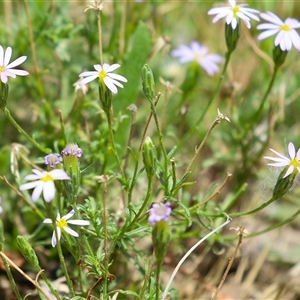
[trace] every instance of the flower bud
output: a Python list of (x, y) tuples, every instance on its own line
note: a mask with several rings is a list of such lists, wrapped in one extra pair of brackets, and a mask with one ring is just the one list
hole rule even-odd
[(103, 109), (106, 114), (107, 115), (108, 115), (111, 109), (112, 97), (112, 93), (107, 87), (104, 83), (103, 81), (99, 80), (99, 96), (101, 104)]
[(286, 57), (288, 53), (288, 51), (284, 51), (279, 47), (281, 46), (275, 46), (273, 50), (273, 60), (275, 64), (275, 68), (279, 68), (285, 61)]
[(50, 171), (60, 164), (63, 160), (60, 154), (58, 153), (51, 153), (44, 157), (44, 162), (47, 167), (47, 170)]
[(143, 89), (144, 93), (150, 102), (154, 101), (155, 97), (155, 83), (153, 73), (150, 67), (146, 64), (142, 67), (142, 69), (141, 73)]
[(158, 221), (154, 226), (152, 233), (152, 240), (154, 248), (155, 254), (158, 264), (162, 264), (164, 259), (165, 254), (166, 254), (170, 238), (170, 232), (169, 225), (167, 222), (163, 221)]
[(275, 200), (279, 199), (281, 197), (289, 191), (292, 186), (294, 182), (294, 180), (298, 172), (296, 168), (289, 176), (284, 177), (286, 173), (289, 166), (286, 166), (279, 175), (277, 181), (273, 190), (273, 194), (272, 199)]
[(67, 190), (68, 194), (67, 192), (68, 197), (73, 200), (77, 198), (77, 195), (80, 183), (81, 178), (80, 165), (80, 160), (79, 160), (82, 156), (82, 149), (78, 147), (78, 145), (74, 143), (72, 144), (68, 144), (62, 151), (64, 166), (66, 172), (70, 177), (72, 182), (68, 181), (64, 182), (64, 185)]
[(28, 241), (28, 240), (21, 236), (17, 236), (17, 243), (18, 247), (22, 254), (26, 259), (29, 263), (38, 269), (40, 269), (39, 263), (38, 259), (34, 250)]
[(235, 50), (238, 40), (240, 36), (240, 23), (238, 22), (236, 27), (237, 28), (233, 29), (231, 24), (225, 24), (225, 35), (226, 43), (228, 50), (229, 53), (233, 52)]
[(153, 177), (156, 171), (156, 162), (157, 158), (156, 153), (156, 149), (150, 137), (146, 137), (143, 144), (142, 153), (144, 166), (148, 177), (149, 178)]

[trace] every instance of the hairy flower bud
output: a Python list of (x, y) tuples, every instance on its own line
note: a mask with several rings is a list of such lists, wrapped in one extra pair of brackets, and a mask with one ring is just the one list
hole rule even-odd
[(155, 97), (155, 83), (153, 73), (150, 67), (146, 64), (142, 67), (142, 69), (141, 73), (143, 89), (144, 93), (148, 99), (150, 101), (154, 101)]
[(21, 236), (17, 236), (17, 243), (18, 247), (22, 254), (30, 264), (39, 269), (40, 269), (38, 259), (34, 250), (28, 241), (28, 240)]

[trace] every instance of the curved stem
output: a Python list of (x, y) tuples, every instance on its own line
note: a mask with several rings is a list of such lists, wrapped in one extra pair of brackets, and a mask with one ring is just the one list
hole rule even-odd
[(51, 153), (51, 149), (45, 148), (44, 148), (35, 141), (32, 137), (27, 134), (15, 120), (11, 115), (9, 110), (6, 106), (4, 109), (4, 111), (6, 116), (12, 124), (18, 131), (20, 133), (24, 135), (37, 149), (46, 154), (47, 154)]

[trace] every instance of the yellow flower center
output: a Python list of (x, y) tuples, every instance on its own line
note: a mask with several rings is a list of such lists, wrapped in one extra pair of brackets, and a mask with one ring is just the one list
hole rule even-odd
[(48, 173), (47, 175), (42, 178), (40, 179), (45, 182), (50, 181), (54, 181), (55, 179)]
[(63, 228), (67, 226), (67, 221), (63, 218), (62, 218), (56, 222), (57, 227)]
[(103, 70), (102, 69), (99, 73), (99, 80), (102, 81), (103, 81), (103, 80), (107, 75), (107, 73)]
[(0, 73), (5, 71), (5, 67), (4, 66), (0, 66)]
[(233, 13), (236, 18), (238, 16), (236, 15), (240, 10), (239, 6), (236, 6), (232, 8)]
[(284, 24), (285, 25), (281, 25), (280, 28), (281, 31), (290, 31), (291, 29), (292, 28), (288, 25)]
[(296, 167), (294, 168), (300, 167), (300, 160), (299, 162), (297, 158), (293, 158), (290, 162), (290, 165)]

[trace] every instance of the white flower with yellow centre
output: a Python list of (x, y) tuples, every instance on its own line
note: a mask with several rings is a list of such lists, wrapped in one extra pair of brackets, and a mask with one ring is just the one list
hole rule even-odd
[(217, 64), (223, 62), (223, 57), (219, 55), (215, 54), (208, 54), (208, 48), (202, 45), (196, 41), (192, 41), (189, 46), (182, 45), (172, 51), (171, 55), (178, 58), (181, 63), (185, 63), (195, 61), (211, 76), (218, 72), (219, 68)]
[(37, 201), (42, 193), (46, 202), (52, 201), (55, 196), (56, 188), (55, 190), (54, 180), (70, 180), (70, 178), (64, 170), (58, 169), (51, 170), (50, 172), (44, 171), (40, 171), (36, 169), (31, 170), (35, 174), (32, 174), (25, 176), (25, 180), (30, 180), (33, 182), (26, 183), (20, 186), (21, 191), (32, 189), (34, 189), (32, 195), (32, 199), (35, 203)]
[(17, 69), (13, 69), (14, 67), (19, 65), (23, 63), (27, 58), (27, 56), (22, 56), (10, 63), (9, 62), (11, 58), (12, 54), (12, 49), (11, 47), (7, 47), (5, 51), (4, 50), (2, 46), (0, 44), (0, 79), (3, 83), (7, 83), (8, 79), (8, 77), (16, 78), (16, 75), (23, 76), (30, 74), (26, 71)]
[(213, 19), (212, 23), (215, 23), (222, 18), (226, 18), (226, 22), (229, 26), (230, 23), (232, 27), (234, 30), (237, 26), (239, 19), (242, 19), (245, 24), (248, 28), (251, 28), (250, 19), (255, 19), (253, 20), (259, 21), (259, 19), (255, 14), (259, 14), (259, 11), (254, 9), (248, 8), (246, 8), (247, 4), (243, 4), (237, 5), (235, 0), (230, 0), (228, 1), (230, 5), (231, 6), (223, 7), (219, 7), (210, 9), (208, 12), (209, 15), (216, 15)]
[(274, 153), (280, 157), (272, 157), (266, 156), (263, 158), (271, 160), (274, 162), (268, 164), (268, 165), (278, 167), (285, 167), (289, 166), (284, 176), (282, 177), (284, 178), (288, 176), (293, 173), (295, 169), (300, 173), (300, 149), (298, 149), (297, 154), (294, 145), (291, 141), (288, 145), (288, 151), (290, 158), (287, 157), (272, 149), (269, 150), (273, 152)]
[[(62, 234), (62, 230), (75, 237), (79, 237), (79, 234), (69, 227), (68, 224), (87, 226), (91, 223), (90, 222), (86, 220), (69, 220), (74, 214), (74, 210), (71, 210), (69, 213), (62, 217), (61, 218), (59, 213), (57, 213), (56, 224), (56, 229), (58, 241), (60, 240)], [(55, 231), (53, 231), (52, 240), (51, 244), (54, 248), (56, 246), (57, 242)], [(53, 224), (53, 222), (50, 218), (46, 218), (43, 222), (43, 223), (48, 224)]]
[(266, 30), (258, 35), (258, 40), (262, 40), (271, 36), (277, 34), (274, 42), (275, 46), (279, 45), (282, 51), (290, 51), (293, 44), (296, 49), (300, 51), (300, 39), (299, 35), (295, 29), (300, 28), (300, 23), (298, 20), (291, 18), (287, 18), (284, 22), (277, 16), (271, 12), (261, 13), (260, 16), (265, 20), (271, 23), (264, 23), (257, 26), (257, 29), (262, 30)]
[(104, 63), (102, 67), (99, 63), (93, 66), (96, 71), (89, 71), (79, 74), (79, 77), (86, 77), (80, 81), (78, 85), (83, 85), (96, 79), (97, 77), (99, 80), (99, 84), (104, 83), (109, 90), (113, 93), (116, 94), (118, 90), (117, 91), (117, 86), (121, 88), (125, 87), (118, 81), (127, 82), (126, 78), (120, 75), (112, 73), (115, 70), (121, 66), (117, 64), (110, 65), (106, 63)]

